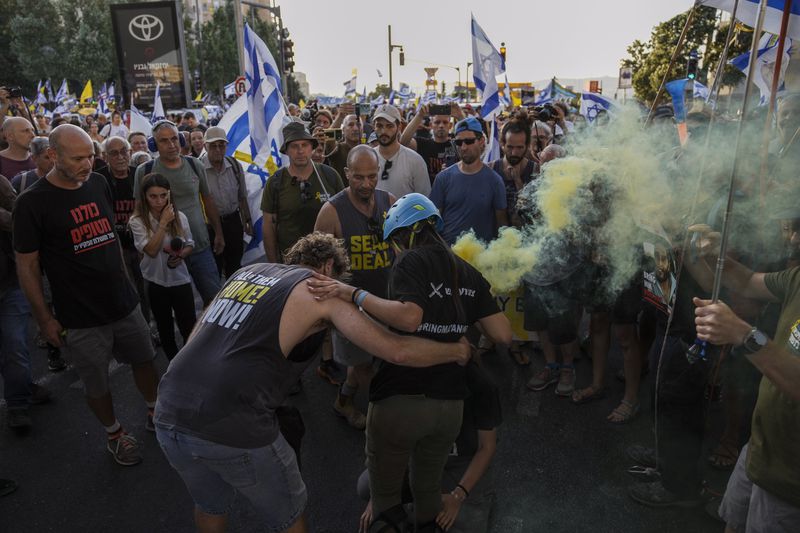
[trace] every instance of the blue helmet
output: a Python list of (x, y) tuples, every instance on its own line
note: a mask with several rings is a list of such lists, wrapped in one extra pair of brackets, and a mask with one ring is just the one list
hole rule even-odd
[(444, 223), (439, 211), (430, 199), (419, 193), (410, 193), (397, 200), (391, 207), (387, 213), (384, 224), (383, 239), (387, 240), (392, 233), (401, 228), (412, 226), (416, 223), (425, 220), (434, 219), (437, 232), (443, 229)]

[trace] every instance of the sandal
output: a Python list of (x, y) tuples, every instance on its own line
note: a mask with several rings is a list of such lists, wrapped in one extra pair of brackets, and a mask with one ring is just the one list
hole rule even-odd
[(590, 402), (594, 400), (600, 399), (605, 397), (605, 388), (601, 387), (595, 388), (592, 384), (591, 386), (581, 389), (575, 390), (572, 395), (572, 402), (575, 404), (582, 404)]
[(708, 463), (717, 470), (727, 470), (733, 468), (738, 460), (739, 452), (738, 448), (722, 442), (721, 441), (708, 458)]
[(618, 407), (613, 410), (607, 419), (610, 423), (620, 425), (629, 423), (639, 412), (640, 405), (637, 401), (635, 404), (623, 399)]

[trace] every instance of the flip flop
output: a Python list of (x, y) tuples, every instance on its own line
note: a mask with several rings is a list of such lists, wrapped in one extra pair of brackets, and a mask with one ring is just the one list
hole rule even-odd
[(590, 385), (591, 386), (581, 389), (576, 390), (572, 393), (571, 400), (575, 405), (587, 403), (605, 397), (605, 387), (596, 388)]

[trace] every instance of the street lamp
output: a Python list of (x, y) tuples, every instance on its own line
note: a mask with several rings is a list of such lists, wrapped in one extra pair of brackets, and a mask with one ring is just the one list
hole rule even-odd
[(468, 85), (469, 83), (469, 68), (474, 64), (471, 62), (467, 62), (466, 66), (465, 77), (465, 82), (466, 96), (468, 101), (470, 98), (470, 93)]
[(396, 48), (400, 49), (400, 65), (403, 66), (404, 64), (404, 50), (402, 45), (394, 44), (392, 42), (391, 29), (391, 25), (388, 25), (388, 45), (389, 67), (388, 71), (389, 75), (389, 91), (391, 92), (393, 88), (393, 77), (392, 54), (393, 50)]

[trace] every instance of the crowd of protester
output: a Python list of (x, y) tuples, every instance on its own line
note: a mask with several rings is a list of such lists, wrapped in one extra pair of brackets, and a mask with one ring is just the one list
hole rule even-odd
[[(674, 250), (655, 250), (654, 276), (666, 295), (667, 310), (643, 298), (643, 267), (614, 295), (601, 291), (607, 275), (602, 259), (566, 242), (560, 267), (538, 269), (524, 279), (524, 328), (536, 334), (537, 342), (517, 342), (483, 275), (453, 253), (450, 246), (467, 231), (488, 243), (505, 227), (535, 226), (540, 213), (520, 196), (552, 160), (569, 156), (572, 144), (608, 122), (599, 116), (591, 127), (567, 102), (508, 110), (498, 117), (500, 157), (484, 164), (490, 132), (477, 107), (449, 104), (447, 114), (430, 114), (428, 104), (402, 109), (386, 103), (362, 115), (357, 105), (288, 107), (293, 119), (283, 130), (284, 165), (268, 180), (261, 199), (261, 228), (249, 207), (242, 165), (228, 155), (225, 130), (200, 124), (193, 112), (154, 124), (151, 137), (128, 129), (117, 110), (106, 116), (23, 118), (14, 100), (0, 88), (1, 149), (0, 154), (0, 234), (3, 247), (0, 302), (1, 363), (8, 426), (19, 430), (33, 425), (29, 405), (46, 402), (50, 392), (33, 382), (27, 328), (32, 315), (53, 373), (72, 365), (83, 383), (89, 407), (106, 432), (107, 448), (117, 463), (130, 466), (142, 461), (139, 442), (116, 417), (108, 380), (109, 360), (129, 364), (148, 411), (145, 429), (155, 432), (166, 456), (193, 496), (198, 530), (223, 531), (235, 493), (249, 499), (272, 530), (305, 531), (306, 489), (299, 470), (302, 431), (298, 413), (285, 399), (299, 390), (299, 375), (321, 355), (316, 374), (339, 388), (332, 410), (349, 425), (365, 432), (367, 468), (354, 491), (365, 500), (362, 531), (437, 531), (486, 531), (491, 507), (491, 467), (502, 417), (498, 387), (481, 366), (481, 356), (492, 351), (527, 367), (538, 350), (545, 365), (531, 370), (527, 389), (553, 392), (578, 405), (604, 397), (608, 391), (607, 358), (614, 342), (622, 351), (624, 394), (607, 418), (610, 424), (626, 424), (640, 415), (641, 397), (653, 393), (657, 417), (657, 448), (633, 446), (626, 451), (639, 467), (629, 496), (648, 506), (690, 506), (705, 503), (701, 462), (733, 471), (718, 513), (731, 531), (800, 531), (800, 408), (800, 300), (800, 210), (794, 182), (800, 151), (794, 142), (800, 129), (800, 97), (790, 94), (779, 102), (768, 187), (781, 201), (767, 206), (764, 228), (741, 228), (729, 248), (721, 303), (709, 300), (723, 219), (720, 199), (674, 235)], [(725, 430), (710, 457), (702, 458), (707, 408), (722, 386)], [(266, 262), (241, 267), (245, 236), (261, 235)], [(587, 387), (576, 387), (575, 360), (584, 353), (592, 357), (592, 377)], [(755, 199), (757, 170), (737, 183), (737, 203)], [(708, 342), (707, 358), (695, 365), (685, 354), (697, 339)], [(668, 112), (658, 111), (653, 126), (678, 140)], [(694, 142), (700, 142), (709, 115), (690, 116)], [(153, 363), (159, 344), (171, 364), (160, 378)], [(359, 390), (370, 397), (368, 413), (359, 412), (354, 399)], [(679, 244), (693, 234), (691, 258)], [(654, 374), (651, 390), (641, 390), (646, 374)], [(11, 492), (14, 483), (3, 479), (0, 492)], [(761, 240), (760, 251), (738, 244)]]

